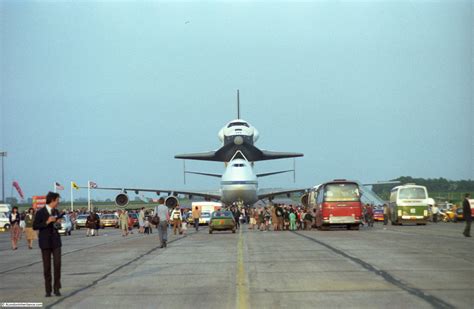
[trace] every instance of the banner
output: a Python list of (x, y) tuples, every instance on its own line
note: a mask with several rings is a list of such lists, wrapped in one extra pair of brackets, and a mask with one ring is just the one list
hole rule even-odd
[(32, 199), (32, 205), (35, 210), (38, 208), (43, 208), (46, 204), (46, 196), (33, 196)]
[(22, 200), (24, 199), (24, 195), (22, 190), (17, 181), (13, 181), (12, 186), (15, 188), (19, 195)]

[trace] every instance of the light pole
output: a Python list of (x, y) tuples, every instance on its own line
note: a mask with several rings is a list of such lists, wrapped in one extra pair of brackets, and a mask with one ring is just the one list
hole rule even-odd
[(1, 152), (0, 151), (0, 155), (2, 159), (2, 202), (5, 202), (5, 189), (4, 172), (4, 157), (8, 156), (7, 155), (7, 152), (3, 152), (5, 151)]

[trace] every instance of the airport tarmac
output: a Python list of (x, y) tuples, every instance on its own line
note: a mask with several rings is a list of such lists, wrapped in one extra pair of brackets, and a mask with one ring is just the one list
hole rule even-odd
[(112, 228), (102, 231), (99, 237), (85, 237), (85, 230), (74, 231), (72, 236), (63, 237), (62, 297), (44, 298), (42, 267), (39, 249), (27, 250), (24, 238), (18, 250), (10, 250), (9, 233), (0, 233), (0, 302), (43, 302), (45, 307), (66, 308), (301, 308), (474, 308), (474, 239), (462, 237), (463, 223), (431, 224), (424, 226), (387, 226), (377, 223), (374, 228), (357, 231), (337, 230), (326, 231), (266, 232), (248, 230), (246, 225), (235, 234), (228, 232), (209, 234), (205, 226), (197, 233), (188, 229), (188, 236), (171, 236), (168, 248), (160, 250), (157, 234), (145, 235), (134, 234), (124, 238), (120, 236), (120, 231)]

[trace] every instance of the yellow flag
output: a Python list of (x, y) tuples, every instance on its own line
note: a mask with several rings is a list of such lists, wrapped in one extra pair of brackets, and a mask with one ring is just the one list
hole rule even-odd
[(79, 186), (74, 182), (72, 180), (71, 185), (74, 189), (79, 190)]

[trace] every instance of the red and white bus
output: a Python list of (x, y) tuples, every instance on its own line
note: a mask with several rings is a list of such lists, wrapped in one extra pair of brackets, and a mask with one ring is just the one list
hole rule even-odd
[(308, 195), (308, 206), (316, 210), (316, 225), (318, 229), (328, 229), (332, 226), (345, 226), (349, 229), (358, 230), (359, 226), (362, 221), (362, 213), (361, 192), (358, 183), (354, 181), (350, 181), (343, 179), (337, 179), (332, 181), (324, 183), (314, 188)]

